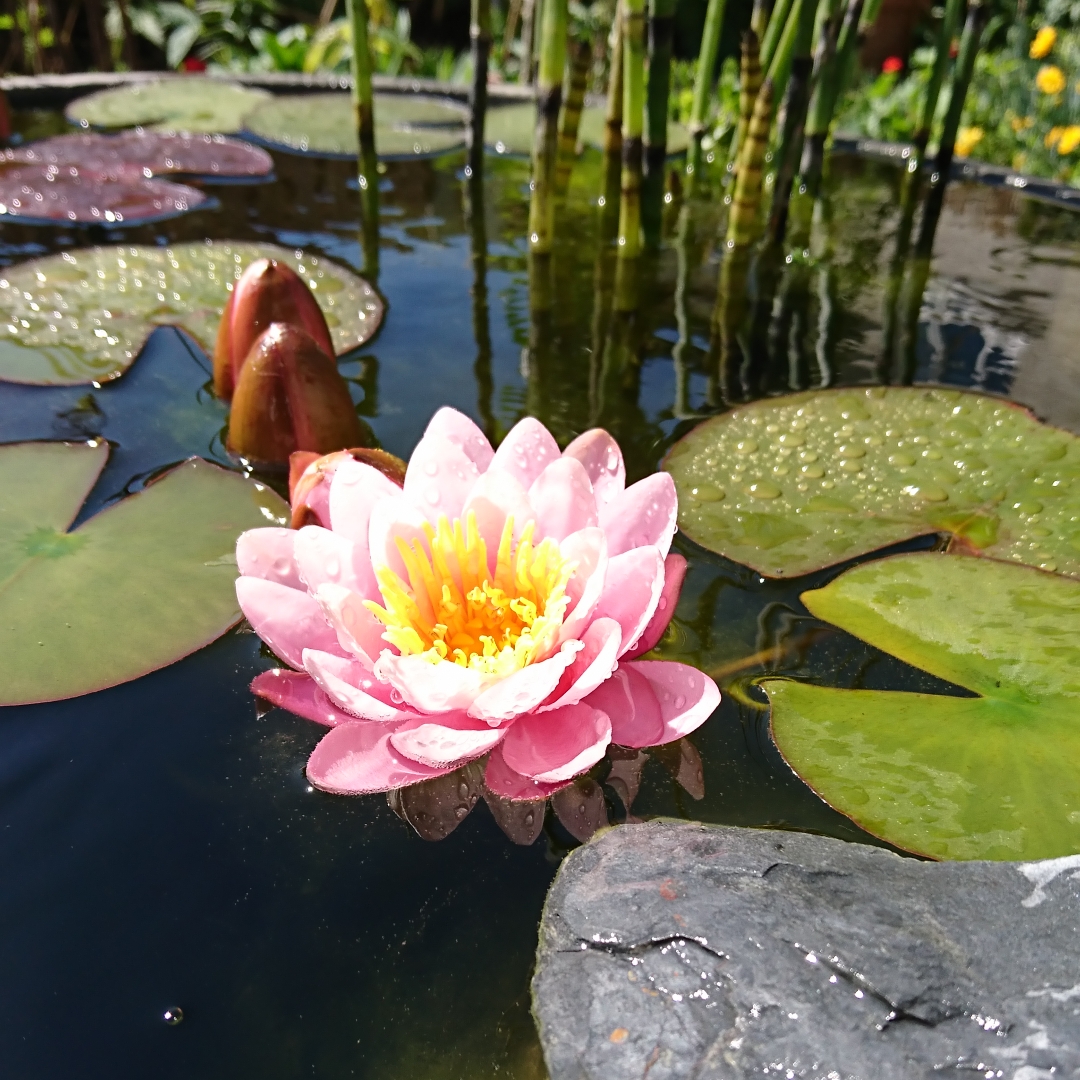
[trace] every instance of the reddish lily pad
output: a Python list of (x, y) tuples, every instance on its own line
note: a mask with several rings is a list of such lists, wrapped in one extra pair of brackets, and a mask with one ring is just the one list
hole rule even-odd
[(299, 273), (320, 303), (338, 355), (362, 345), (376, 332), (385, 307), (372, 287), (352, 272), (322, 258), (268, 244), (208, 240), (169, 248), (125, 246), (77, 249), (10, 267), (0, 280), (0, 380), (41, 385), (100, 383), (120, 377), (134, 361), (156, 326), (171, 325), (184, 329), (209, 351), (230, 289), (247, 265), (260, 258), (277, 259)]
[(143, 176), (142, 170), (124, 169), (111, 174), (82, 170), (74, 166), (59, 168), (50, 164), (8, 164), (0, 170), (0, 216), (27, 222), (129, 225), (159, 220), (189, 211), (207, 201), (204, 193), (189, 186)]
[(241, 618), (235, 595), (235, 540), (242, 531), (261, 525), (286, 523), (289, 507), (269, 489), (197, 458), (180, 465), (138, 493), (108, 507), (73, 530), (71, 524), (107, 460), (108, 446), (98, 441), (87, 443), (23, 443), (0, 446), (0, 639), (5, 674), (0, 683), (0, 705), (60, 700), (110, 687), (171, 664), (216, 639)]
[(54, 166), (60, 180), (65, 169), (74, 166), (84, 178), (93, 173), (103, 174), (109, 181), (132, 170), (138, 178), (176, 174), (215, 178), (268, 176), (274, 165), (267, 151), (241, 140), (213, 134), (193, 134), (134, 129), (114, 136), (93, 132), (60, 135), (0, 153), (0, 165), (12, 164)]
[(950, 533), (954, 544), (988, 556), (1024, 563), (1057, 573), (1080, 576), (1080, 438), (1042, 424), (1025, 409), (998, 398), (939, 388), (876, 387), (864, 389), (814, 391), (750, 403), (699, 425), (673, 448), (664, 464), (679, 489), (679, 527), (695, 541), (769, 577), (799, 576), (923, 534)]

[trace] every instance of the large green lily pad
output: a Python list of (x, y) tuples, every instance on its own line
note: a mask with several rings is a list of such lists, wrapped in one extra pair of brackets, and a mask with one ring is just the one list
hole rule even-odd
[[(531, 101), (507, 105), (490, 106), (485, 115), (485, 144), (500, 154), (526, 156), (531, 154), (536, 120), (536, 106)], [(603, 147), (606, 122), (606, 110), (597, 106), (589, 106), (583, 109), (579, 129), (579, 142), (598, 149)], [(667, 154), (673, 155), (685, 152), (689, 138), (688, 129), (673, 121), (668, 124)]]
[[(291, 150), (321, 155), (355, 157), (359, 150), (350, 95), (343, 93), (278, 96), (254, 109), (246, 119), (246, 129), (265, 142)], [(375, 94), (376, 150), (381, 157), (408, 157), (436, 154), (464, 145), (467, 111), (460, 106), (441, 100), (411, 95)]]
[(946, 859), (1044, 859), (1080, 853), (1080, 582), (1025, 567), (963, 556), (921, 552), (863, 564), (802, 597), (810, 611), (888, 653), (977, 695), (973, 697), (869, 690), (845, 690), (774, 679), (762, 682), (771, 702), (773, 737), (786, 760), (826, 801), (872, 833), (913, 852)]
[(377, 331), (385, 307), (373, 288), (357, 275), (323, 258), (274, 245), (229, 241), (206, 241), (166, 247), (117, 246), (73, 250), (12, 266), (0, 280), (0, 380), (41, 385), (99, 384), (119, 377), (136, 359), (150, 332), (157, 326), (174, 325), (184, 329), (209, 351), (230, 289), (247, 265), (261, 257), (278, 259), (297, 271), (312, 289), (326, 317), (339, 355), (363, 344)]
[(269, 489), (196, 458), (182, 464), (140, 492), (114, 504), (70, 532), (69, 528), (107, 459), (108, 447), (102, 442), (82, 443), (25, 443), (0, 446), (0, 649), (3, 659), (0, 705), (56, 700), (82, 695), (133, 679), (179, 660), (217, 638), (241, 617), (234, 592), (236, 537), (247, 528), (288, 522), (288, 506)]
[(268, 92), (208, 77), (179, 76), (101, 90), (71, 102), (65, 109), (66, 118), (72, 122), (100, 128), (151, 127), (161, 130), (230, 134), (241, 130), (245, 115), (272, 96)]
[(679, 489), (679, 526), (695, 541), (769, 577), (796, 576), (921, 535), (947, 532), (972, 551), (1080, 577), (1080, 438), (1039, 423), (1029, 412), (1000, 399), (945, 389), (877, 388), (810, 392), (752, 403), (701, 424), (675, 446), (664, 463)]

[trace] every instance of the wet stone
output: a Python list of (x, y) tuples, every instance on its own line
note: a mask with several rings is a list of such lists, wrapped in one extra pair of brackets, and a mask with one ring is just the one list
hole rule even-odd
[(738, 1080), (753, 1077), (925, 1080), (955, 1074), (1019, 1080), (1080, 1077), (1080, 856), (1035, 863), (979, 862), (930, 863), (901, 858), (884, 850), (811, 835), (654, 821), (607, 831), (569, 856), (551, 888), (542, 920), (533, 1002), (551, 1080), (677, 1080)]

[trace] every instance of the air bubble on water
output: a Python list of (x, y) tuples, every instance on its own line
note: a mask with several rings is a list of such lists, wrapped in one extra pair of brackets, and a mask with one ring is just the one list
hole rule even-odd
[(165, 1010), (162, 1017), (166, 1024), (173, 1026), (179, 1025), (183, 1021), (184, 1017), (183, 1010), (179, 1007), (170, 1007)]

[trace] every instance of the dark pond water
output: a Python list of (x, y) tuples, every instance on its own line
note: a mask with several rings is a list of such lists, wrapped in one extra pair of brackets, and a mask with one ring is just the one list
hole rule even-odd
[[(544, 1077), (527, 991), (544, 891), (573, 840), (552, 818), (533, 847), (509, 844), (482, 803), (445, 842), (427, 843), (394, 815), (381, 795), (348, 800), (311, 791), (302, 768), (322, 729), (277, 710), (259, 716), (246, 686), (270, 662), (254, 636), (237, 631), (181, 663), (131, 684), (65, 703), (4, 709), (0, 721), (0, 1048), (4, 1078), (398, 1078), (444, 1080)], [(669, 445), (699, 417), (751, 394), (880, 380), (883, 275), (890, 256), (899, 174), (885, 166), (837, 158), (806, 260), (742, 366), (720, 372), (709, 338), (719, 259), (716, 206), (701, 206), (680, 226), (678, 197), (666, 208), (664, 249), (642, 265), (637, 312), (612, 317), (613, 251), (605, 245), (599, 160), (582, 160), (560, 223), (550, 313), (531, 317), (526, 250), (528, 163), (489, 157), (482, 206), (467, 203), (462, 154), (387, 166), (384, 174), (380, 287), (390, 308), (378, 338), (344, 364), (359, 409), (385, 447), (406, 456), (435, 408), (448, 403), (474, 416), (495, 440), (526, 412), (540, 416), (562, 442), (599, 423), (620, 437), (634, 478), (653, 470)], [(774, 750), (752, 680), (767, 669), (846, 686), (942, 690), (940, 684), (809, 618), (797, 595), (827, 577), (773, 584), (680, 540), (692, 568), (665, 651), (715, 672), (727, 691), (721, 708), (692, 739), (704, 762), (704, 799), (694, 800), (653, 756), (633, 813), (808, 830), (869, 841), (795, 779)], [(1080, 431), (1080, 220), (1012, 193), (958, 185), (948, 196), (918, 332), (913, 377), (1012, 395), (1054, 422)], [(86, 509), (92, 512), (161, 467), (195, 453), (221, 460), (224, 411), (208, 391), (208, 360), (176, 331), (159, 330), (129, 374), (103, 390), (0, 387), (0, 441), (105, 435), (114, 454)], [(356, 181), (349, 163), (278, 155), (272, 183), (214, 187), (211, 207), (162, 224), (103, 233), (4, 225), (0, 263), (94, 242), (162, 243), (206, 237), (269, 240), (361, 267)], [(486, 278), (476, 291), (472, 242), (486, 233)], [(56, 118), (25, 114), (24, 128), (46, 132)], [(178, 1027), (161, 1019), (175, 1005), (185, 1013)]]

